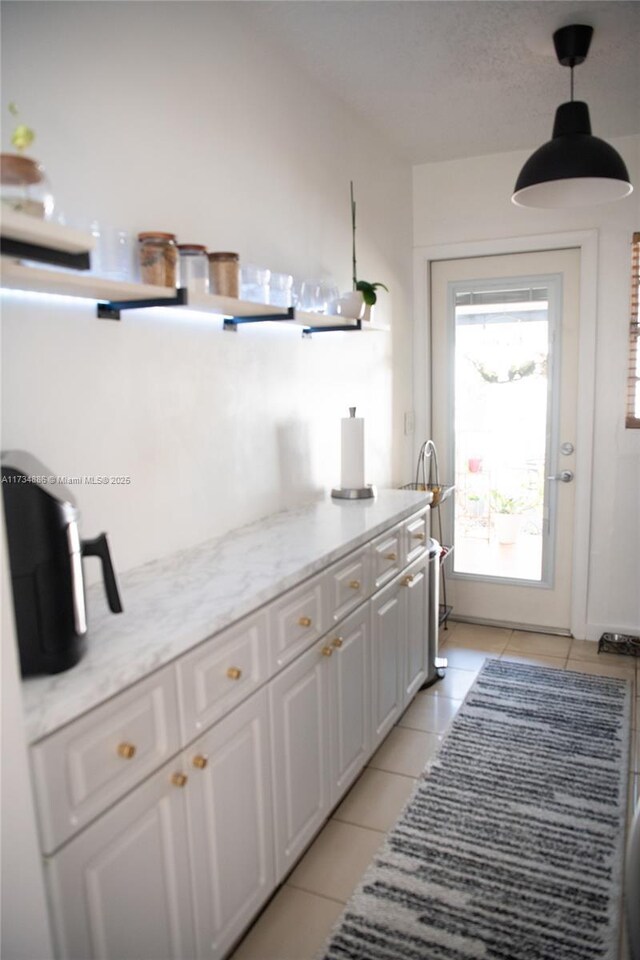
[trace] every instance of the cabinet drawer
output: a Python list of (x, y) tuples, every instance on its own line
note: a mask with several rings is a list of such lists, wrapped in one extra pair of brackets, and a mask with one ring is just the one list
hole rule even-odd
[(270, 606), (270, 621), (269, 625), (270, 643), (270, 672), (275, 672), (288, 663), (320, 637), (324, 631), (324, 584), (322, 575), (313, 578), (283, 595)]
[(183, 739), (184, 744), (209, 726), (247, 697), (252, 691), (266, 680), (268, 675), (267, 620), (266, 611), (222, 632), (179, 660), (176, 664)]
[(429, 528), (429, 512), (427, 508), (417, 516), (412, 517), (403, 524), (405, 539), (405, 563), (410, 563), (419, 556), (428, 544)]
[(325, 587), (328, 606), (328, 624), (337, 623), (353, 610), (371, 594), (369, 571), (369, 564), (367, 560), (367, 550), (364, 548), (353, 553), (337, 563), (327, 571)]
[(403, 567), (403, 548), (402, 525), (398, 525), (371, 542), (371, 552), (373, 589), (377, 590), (395, 577)]
[(174, 669), (170, 667), (162, 670), (34, 746), (31, 751), (44, 853), (51, 852), (152, 772), (179, 749), (178, 705)]

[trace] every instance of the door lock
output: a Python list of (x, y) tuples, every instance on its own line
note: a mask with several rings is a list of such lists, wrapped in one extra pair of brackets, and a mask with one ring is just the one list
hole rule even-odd
[(567, 441), (562, 443), (560, 447), (560, 451), (562, 455), (568, 456), (574, 453), (575, 448), (572, 443)]
[(564, 470), (559, 474), (547, 477), (547, 480), (554, 481), (559, 481), (565, 483), (571, 483), (574, 479), (574, 475), (573, 471), (569, 470)]

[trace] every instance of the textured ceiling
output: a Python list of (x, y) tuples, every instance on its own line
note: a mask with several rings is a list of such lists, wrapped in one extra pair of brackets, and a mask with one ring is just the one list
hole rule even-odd
[(589, 23), (595, 30), (588, 61), (575, 70), (575, 96), (589, 103), (594, 134), (604, 138), (640, 133), (640, 2), (585, 0), (332, 0), (282, 0), (276, 2), (246, 0), (235, 8), (264, 38), (365, 119), (394, 145), (399, 156), (416, 163), (535, 147), (550, 137), (556, 105), (569, 98), (569, 71), (557, 64), (552, 41), (553, 30), (569, 23)]

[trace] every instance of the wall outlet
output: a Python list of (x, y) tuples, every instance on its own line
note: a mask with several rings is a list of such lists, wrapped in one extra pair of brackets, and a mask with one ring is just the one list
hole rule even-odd
[(413, 435), (415, 427), (415, 418), (414, 411), (408, 411), (404, 413), (404, 435), (409, 436)]

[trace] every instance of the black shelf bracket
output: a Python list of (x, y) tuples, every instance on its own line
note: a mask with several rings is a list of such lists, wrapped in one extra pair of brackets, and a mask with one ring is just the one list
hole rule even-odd
[(312, 326), (303, 328), (302, 334), (303, 338), (310, 338), (314, 333), (335, 332), (360, 331), (362, 330), (362, 322), (359, 318), (354, 326), (352, 323), (351, 325), (339, 324), (327, 326)]
[(235, 332), (240, 324), (254, 323), (274, 321), (291, 321), (295, 319), (295, 307), (289, 307), (286, 311), (267, 315), (254, 315), (238, 317), (225, 318), (223, 325), (224, 330)]
[(97, 304), (97, 317), (101, 319), (120, 320), (122, 311), (152, 307), (162, 307), (183, 306), (188, 303), (186, 288), (178, 288), (176, 291), (176, 296), (171, 298), (151, 298), (143, 300), (133, 300), (101, 302)]
[(78, 252), (72, 252), (54, 249), (49, 247), (13, 239), (5, 236), (0, 236), (0, 254), (6, 256), (83, 271), (90, 270), (90, 255), (88, 251)]

